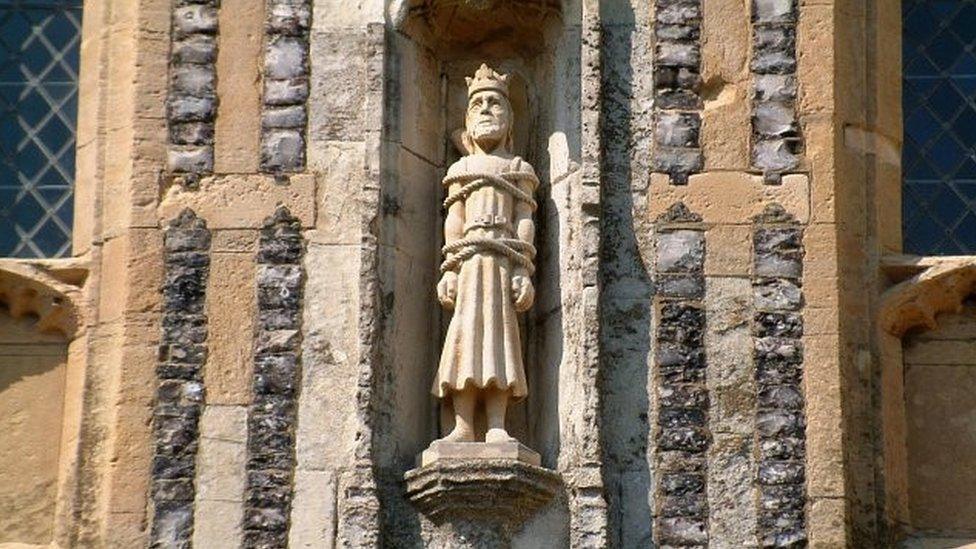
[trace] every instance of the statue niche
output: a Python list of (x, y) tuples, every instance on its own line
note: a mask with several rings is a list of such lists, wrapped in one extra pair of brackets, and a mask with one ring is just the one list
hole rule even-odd
[(454, 429), (441, 440), (449, 442), (475, 442), (475, 415), (483, 405), (487, 429), (484, 439), (487, 443), (514, 442), (504, 426), (509, 403), (528, 395), (517, 315), (531, 307), (534, 299), (533, 272), (535, 224), (532, 218), (537, 206), (533, 195), (539, 183), (532, 166), (512, 153), (513, 113), (508, 95), (508, 79), (484, 65), (469, 79), (465, 128), (457, 140), (466, 155), (450, 167), (442, 183), (447, 187), (444, 258), (436, 295), (446, 309), (453, 310), (432, 392), (453, 410)]
[[(533, 284), (536, 193), (539, 183), (533, 167), (512, 152), (513, 110), (509, 99), (508, 78), (482, 64), (473, 77), (467, 79), (467, 105), (464, 130), (456, 136), (464, 156), (450, 167), (442, 183), (447, 187), (444, 255), (436, 294), (442, 306), (453, 311), (432, 389), (454, 421), (453, 429), (421, 454), (419, 467), (405, 473), (407, 496), (424, 514), (441, 527), (450, 547), (509, 547), (512, 532), (544, 505), (561, 487), (560, 475), (540, 466), (540, 456), (509, 435), (505, 423), (509, 403), (527, 397), (528, 391), (517, 315), (532, 307), (535, 295)], [(484, 441), (475, 422), (478, 413), (484, 416)]]

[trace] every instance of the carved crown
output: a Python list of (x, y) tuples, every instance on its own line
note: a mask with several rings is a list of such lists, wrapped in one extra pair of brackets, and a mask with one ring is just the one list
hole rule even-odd
[(466, 77), (465, 79), (468, 86), (468, 98), (472, 97), (476, 92), (487, 90), (491, 90), (499, 92), (508, 97), (508, 85), (509, 75), (499, 73), (489, 67), (484, 62), (475, 73), (474, 77)]

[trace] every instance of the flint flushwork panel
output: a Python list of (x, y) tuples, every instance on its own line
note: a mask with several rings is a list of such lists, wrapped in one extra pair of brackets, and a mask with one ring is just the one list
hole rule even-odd
[(658, 316), (656, 339), (656, 363), (657, 423), (655, 442), (655, 469), (658, 479), (655, 491), (654, 536), (659, 546), (701, 547), (708, 545), (708, 506), (706, 494), (707, 465), (706, 456), (711, 440), (709, 428), (709, 396), (706, 384), (706, 359), (704, 341), (706, 327), (704, 262), (705, 258), (705, 238), (700, 216), (693, 214), (679, 202), (657, 220), (655, 272)]
[(306, 159), (307, 108), (306, 103), (309, 93), (309, 33), (312, 9), (310, 0), (268, 0), (266, 5), (264, 87), (261, 127), (261, 166), (263, 171), (272, 173), (301, 171), (305, 167)]
[(170, 60), (169, 93), (167, 104), (167, 121), (169, 137), (168, 167), (170, 171), (195, 177), (212, 173), (214, 168), (214, 129), (217, 106), (216, 85), (217, 36), (218, 30), (218, 0), (175, 0), (172, 17), (172, 38)]
[(300, 378), (301, 320), (304, 274), (301, 262), (304, 249), (299, 222), (285, 208), (281, 207), (266, 221), (261, 231), (257, 259), (257, 279), (256, 283), (258, 314), (254, 348), (253, 401), (249, 408), (244, 523), (244, 548), (286, 547), (290, 522), (294, 472), (298, 392)]
[(190, 210), (184, 210), (166, 230), (164, 238), (165, 279), (162, 289), (163, 304), (162, 331), (156, 371), (157, 385), (153, 414), (153, 440), (154, 446), (151, 476), (151, 500), (153, 509), (150, 548), (189, 547), (193, 531), (196, 461), (199, 439), (199, 421), (205, 398), (202, 370), (207, 358), (208, 321), (205, 312), (205, 292), (209, 275), (211, 234), (205, 223)]
[(797, 27), (799, 12), (797, 0), (752, 0), (752, 39), (753, 43), (751, 69), (753, 78), (752, 141), (751, 161), (753, 168), (761, 171), (769, 183), (778, 183), (782, 174), (794, 169), (799, 165), (802, 146), (796, 109), (797, 91), (797, 60), (796, 49)]
[(699, 94), (702, 82), (701, 71), (701, 36), (702, 14), (701, 0), (656, 0), (655, 5), (654, 100), (654, 142), (653, 171), (669, 174), (674, 184), (686, 184), (690, 174), (700, 171), (703, 166), (703, 156), (700, 144), (701, 114), (702, 100)]
[(760, 494), (758, 514), (758, 534), (762, 547), (801, 547), (807, 543), (805, 507), (806, 501), (805, 476), (805, 399), (803, 391), (803, 328), (802, 307), (803, 229), (780, 208), (772, 207), (757, 218), (753, 236), (754, 252), (753, 294), (755, 310), (752, 326), (758, 397), (756, 427), (756, 440), (759, 458), (758, 483)]

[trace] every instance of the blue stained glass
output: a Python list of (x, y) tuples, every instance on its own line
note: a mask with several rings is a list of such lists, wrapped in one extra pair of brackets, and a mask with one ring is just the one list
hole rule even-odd
[(923, 255), (976, 254), (976, 105), (976, 0), (903, 0), (903, 110), (905, 134), (903, 153), (903, 220), (904, 248), (906, 252)]
[(80, 36), (83, 0), (0, 0), (0, 256), (25, 257), (62, 257), (70, 254), (73, 213), (74, 156)]

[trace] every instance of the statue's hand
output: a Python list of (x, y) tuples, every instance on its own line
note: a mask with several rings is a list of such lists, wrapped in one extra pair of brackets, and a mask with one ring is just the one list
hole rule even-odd
[(437, 286), (437, 291), (438, 299), (444, 308), (450, 310), (454, 309), (457, 296), (457, 282), (458, 276), (456, 272), (448, 271), (443, 274)]
[(532, 305), (534, 301), (534, 287), (530, 277), (526, 275), (517, 274), (512, 277), (512, 290), (515, 301), (515, 308), (517, 312), (523, 312), (529, 309)]

